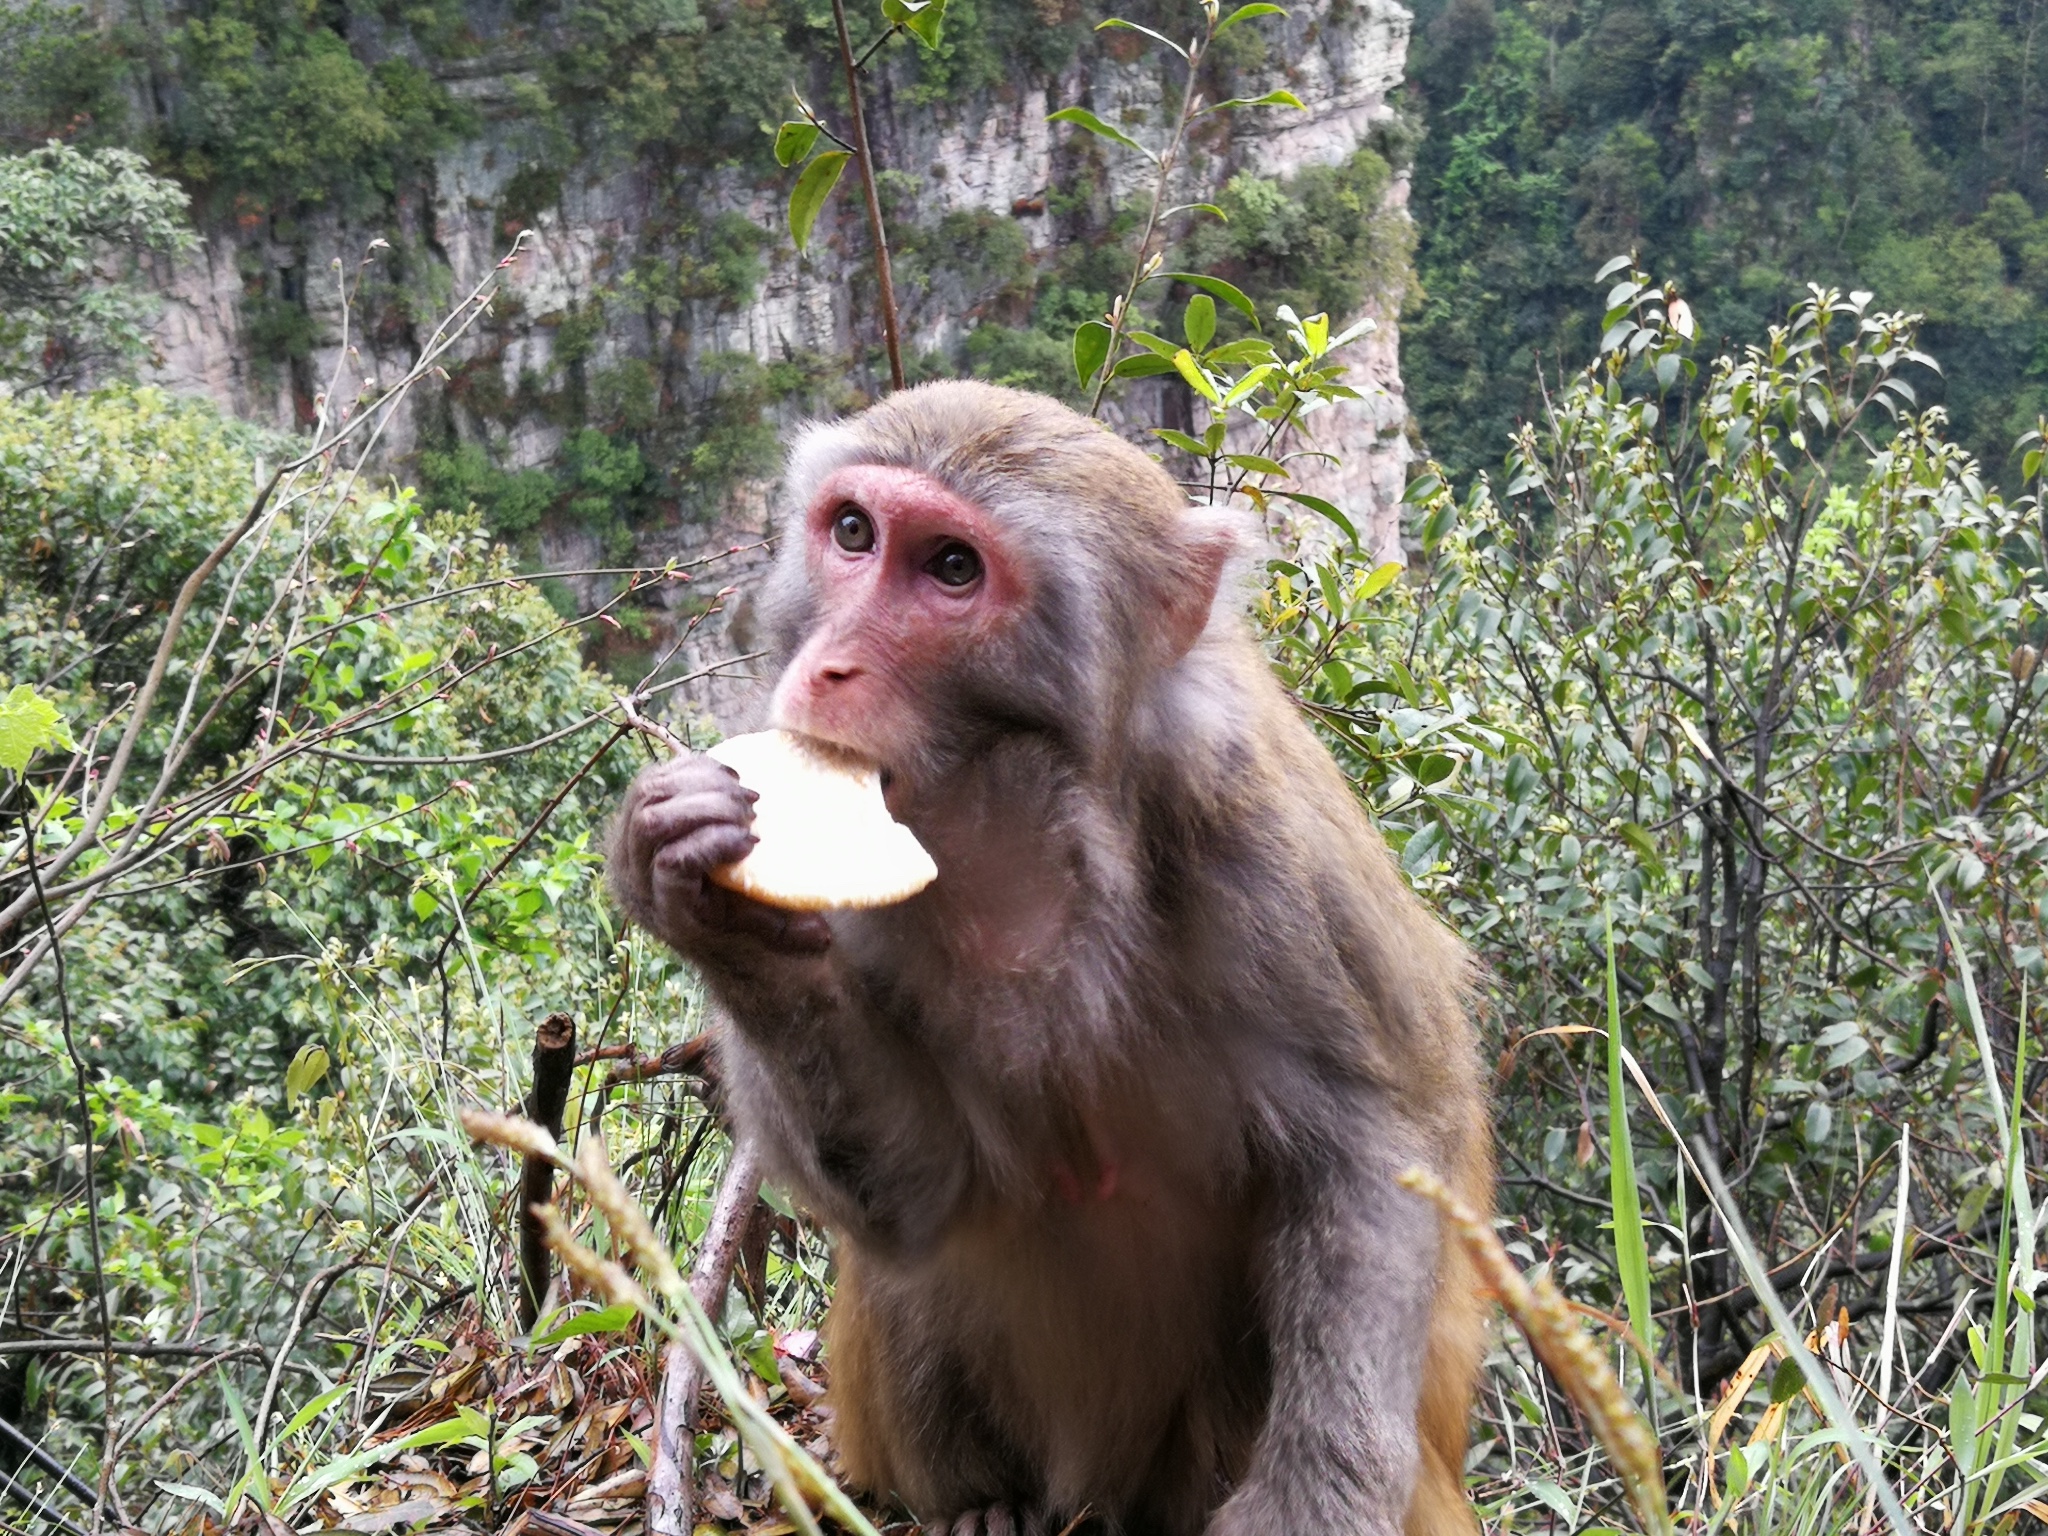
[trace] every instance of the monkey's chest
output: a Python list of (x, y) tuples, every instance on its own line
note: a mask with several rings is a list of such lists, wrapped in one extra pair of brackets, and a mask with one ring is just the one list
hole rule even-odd
[[(1250, 1235), (1245, 1206), (1137, 1159), (1075, 1168), (1043, 1206), (966, 1223), (943, 1245), (931, 1279), (933, 1342), (966, 1366), (983, 1408), (1037, 1467), (1056, 1506), (1106, 1509), (1202, 1497), (1193, 1489), (1225, 1485), (1240, 1472), (1263, 1407), (1265, 1372), (1247, 1259)], [(1183, 1488), (1147, 1489), (1149, 1470), (1170, 1464)]]

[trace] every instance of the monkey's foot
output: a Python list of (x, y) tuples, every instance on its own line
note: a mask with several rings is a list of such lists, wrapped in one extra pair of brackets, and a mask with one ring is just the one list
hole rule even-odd
[(948, 1520), (927, 1522), (920, 1529), (920, 1536), (1045, 1536), (1046, 1525), (1042, 1515), (1033, 1511), (1013, 1511), (1010, 1506), (1000, 1504), (961, 1513)]

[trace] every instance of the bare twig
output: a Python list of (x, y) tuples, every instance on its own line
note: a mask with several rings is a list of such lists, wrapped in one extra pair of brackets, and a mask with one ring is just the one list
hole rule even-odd
[[(59, 937), (51, 916), (36, 853), (36, 838), (28, 817), (28, 797), (17, 784), (16, 809), (24, 837), (24, 851), (35, 907), (48, 933), (47, 942), (53, 959), (62, 1038), (72, 1069), (81, 1128), (84, 1195), (87, 1209), (87, 1228), (101, 1343), (103, 1429), (101, 1487), (92, 1504), (91, 1529), (97, 1535), (103, 1509), (115, 1498), (112, 1459), (115, 1393), (113, 1338), (99, 1222), (96, 1175), (97, 1140), (91, 1110), (88, 1068), (76, 1044), (66, 968)], [(127, 1516), (116, 1507), (118, 1520), (125, 1526)]]
[(260, 1452), (267, 1448), (267, 1428), (287, 1361), (307, 1322), (323, 1302), (334, 1284), (340, 1277), (369, 1262), (369, 1258), (359, 1257), (336, 1262), (320, 1270), (303, 1289), (289, 1326), (275, 1353), (270, 1373), (253, 1424), (253, 1441)]
[(689, 756), (692, 750), (690, 745), (661, 722), (647, 718), (639, 712), (636, 699), (632, 695), (620, 694), (617, 701), (626, 724), (669, 748), (676, 756)]
[[(1097, 415), (1119, 359), (1138, 291), (1152, 271), (1151, 244), (1165, 216), (1170, 180), (1191, 124), (1199, 114), (1200, 97), (1196, 86), (1207, 38), (1192, 40), (1186, 52), (1187, 80), (1172, 137), (1156, 161), (1158, 169), (1146, 223), (1133, 256), (1131, 270), (1123, 293), (1115, 300), (1109, 317), (1111, 337), (1089, 404), (1089, 415)], [(1212, 15), (1208, 24), (1212, 34), (1216, 22)]]
[(0, 1340), (0, 1357), (19, 1354), (30, 1355), (60, 1354), (89, 1355), (110, 1352), (117, 1356), (152, 1358), (204, 1357), (218, 1359), (248, 1352), (253, 1346), (231, 1342), (209, 1343), (130, 1342), (117, 1340), (108, 1345), (97, 1339), (58, 1338)]
[[(696, 1402), (703, 1378), (695, 1356), (681, 1339), (675, 1339), (665, 1349), (655, 1426), (656, 1444), (648, 1479), (646, 1522), (650, 1536), (686, 1536), (690, 1529), (694, 1502), (691, 1465)], [(690, 1288), (708, 1314), (723, 1297), (760, 1192), (761, 1166), (757, 1149), (746, 1139), (737, 1139), (690, 1280)]]

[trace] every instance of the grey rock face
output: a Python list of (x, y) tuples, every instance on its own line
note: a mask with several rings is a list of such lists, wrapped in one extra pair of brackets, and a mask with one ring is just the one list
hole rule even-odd
[[(533, 218), (504, 300), (450, 357), (459, 384), (423, 383), (387, 435), (380, 454), (396, 468), (423, 445), (479, 441), (502, 470), (547, 465), (563, 451), (566, 428), (538, 410), (506, 420), (526, 381), (559, 377), (576, 319), (602, 304), (603, 326), (577, 338), (574, 365), (593, 379), (633, 359), (653, 370), (664, 415), (703, 406), (734, 354), (764, 362), (827, 359), (828, 395), (841, 408), (857, 407), (883, 381), (866, 227), (853, 172), (821, 216), (807, 258), (793, 251), (783, 221), (790, 177), (743, 170), (692, 171), (679, 191), (671, 169), (625, 163), (577, 167)], [(330, 217), (302, 228), (290, 247), (238, 227), (218, 228), (172, 276), (157, 331), (165, 385), (206, 395), (240, 415), (286, 427), (304, 422), (319, 391), (350, 399), (364, 381), (401, 377), (431, 324), (393, 320), (388, 265), (360, 267), (374, 231)], [(868, 119), (899, 228), (976, 210), (1016, 223), (1029, 262), (1044, 267), (1058, 255), (1061, 221), (1045, 213), (1046, 196), (1088, 164), (1116, 204), (1150, 197), (1151, 167), (1046, 116), (1077, 102), (1144, 138), (1156, 137), (1167, 85), (1154, 60), (1091, 42), (1060, 79), (1026, 79), (969, 100), (917, 106), (885, 85), (872, 93)], [(1244, 111), (1210, 121), (1175, 178), (1174, 202), (1207, 199), (1239, 170), (1276, 178), (1347, 160), (1392, 113), (1387, 97), (1402, 79), (1411, 17), (1395, 0), (1308, 0), (1268, 29), (1254, 89), (1290, 88), (1307, 109)], [(412, 237), (396, 282), (410, 315), (436, 314), (488, 274), (512, 244), (499, 210), (529, 154), (516, 100), (529, 57), (467, 60), (445, 85), (480, 110), (486, 131), (436, 159), (430, 186), (403, 196), (397, 218)], [(1396, 506), (1410, 453), (1397, 353), (1398, 290), (1370, 294), (1363, 309), (1379, 328), (1350, 351), (1351, 380), (1366, 396), (1310, 420), (1302, 444), (1330, 452), (1340, 465), (1301, 470), (1299, 486), (1345, 506), (1379, 559), (1402, 558)], [(761, 279), (747, 297), (685, 297), (664, 306), (620, 300), (621, 279), (637, 260), (678, 255), (662, 247), (660, 208), (690, 206), (699, 229), (734, 214), (764, 233)], [(679, 492), (670, 514), (632, 531), (633, 558), (650, 563), (758, 540), (774, 501), (773, 483), (742, 480), (703, 498)], [(904, 291), (904, 352), (959, 363), (965, 341), (992, 301), (961, 274), (941, 271)], [(254, 360), (244, 294), (253, 277), (302, 297), (320, 340), (311, 357), (289, 368)], [(740, 588), (684, 645), (678, 663), (730, 653), (758, 551), (669, 594), (678, 621), (714, 586)], [(549, 567), (586, 569), (619, 563), (594, 531), (548, 518), (535, 532)], [(1144, 429), (1167, 418), (1158, 386), (1134, 389), (1109, 416), (1118, 429), (1149, 442)], [(696, 689), (693, 703), (730, 715), (735, 689)], [(570, 582), (579, 600), (593, 607), (612, 587), (597, 576)], [(344, 317), (343, 286), (362, 274), (368, 299)], [(1405, 219), (1406, 175), (1388, 189), (1389, 211)], [(770, 404), (775, 427), (793, 426), (797, 410)], [(479, 385), (498, 393), (494, 411), (475, 406)], [(1276, 529), (1314, 543), (1320, 528)]]

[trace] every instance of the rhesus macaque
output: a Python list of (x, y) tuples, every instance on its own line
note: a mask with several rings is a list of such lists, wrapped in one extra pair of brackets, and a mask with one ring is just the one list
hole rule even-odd
[(1240, 522), (1222, 509), (1195, 506), (1147, 455), (1050, 399), (979, 384), (942, 382), (896, 394), (852, 420), (807, 431), (788, 465), (788, 519), (761, 605), (782, 664), (764, 722), (834, 742), (882, 766), (889, 806), (935, 856), (937, 883), (897, 907), (816, 915), (773, 910), (706, 880), (750, 849), (750, 792), (710, 758), (684, 757), (641, 773), (616, 824), (612, 880), (629, 913), (698, 965), (735, 1026), (718, 1047), (733, 1113), (779, 1180), (830, 1226), (840, 1273), (827, 1331), (836, 1442), (849, 1478), (953, 1536), (1056, 1530), (1086, 1509), (1112, 1531), (1223, 1536), (1448, 1536), (1474, 1529), (1460, 1477), (1481, 1320), (1470, 1273), (1424, 1203), (1393, 1183), (1409, 1164), (1432, 1166), (1473, 1206), (1490, 1210), (1490, 1148), (1462, 946), (1411, 894), (1341, 774), (1278, 685), (1239, 610)]

